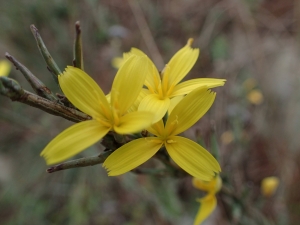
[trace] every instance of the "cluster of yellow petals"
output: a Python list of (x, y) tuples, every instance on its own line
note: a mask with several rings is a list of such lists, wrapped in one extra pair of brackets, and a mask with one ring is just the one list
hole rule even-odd
[[(103, 164), (110, 176), (120, 175), (129, 171), (145, 162), (164, 146), (174, 162), (189, 174), (202, 180), (209, 181), (221, 170), (217, 160), (206, 150), (198, 144), (188, 139), (178, 135), (192, 126), (208, 111), (215, 99), (215, 93), (208, 89), (224, 85), (225, 79), (199, 78), (181, 82), (194, 65), (199, 55), (199, 50), (191, 47), (193, 39), (189, 39), (188, 43), (175, 54), (160, 74), (151, 60), (140, 50), (133, 47), (129, 53), (124, 54), (122, 62), (118, 62), (119, 69), (114, 80), (110, 94), (106, 96), (93, 79), (82, 70), (69, 66), (58, 78), (60, 86), (63, 92), (73, 105), (83, 112), (91, 116), (92, 120), (81, 122), (70, 127), (61, 133), (50, 142), (41, 153), (49, 164), (57, 163), (67, 159), (77, 154), (101, 139), (110, 131), (120, 134), (131, 134), (146, 129), (153, 135), (151, 136), (134, 140), (124, 145), (112, 153)], [(165, 124), (161, 119), (167, 114), (169, 116)]]
[(208, 181), (212, 179), (221, 170), (219, 165), (215, 158), (206, 150), (198, 144), (186, 138), (178, 136), (177, 135), (181, 133), (196, 123), (210, 108), (215, 98), (215, 93), (212, 92), (205, 87), (200, 87), (185, 96), (174, 108), (168, 118), (165, 125), (163, 121), (161, 120), (151, 126), (147, 130), (153, 134), (153, 137), (147, 137), (134, 140), (124, 145), (111, 154), (102, 165), (109, 171), (110, 176), (120, 175), (129, 171), (145, 162), (164, 146), (168, 153), (175, 163), (192, 176)]
[(189, 39), (186, 45), (176, 53), (166, 65), (161, 74), (158, 71), (154, 64), (140, 49), (132, 48), (130, 53), (125, 55), (125, 58), (131, 55), (146, 56), (149, 65), (146, 78), (145, 85), (148, 89), (144, 89), (143, 98), (139, 104), (138, 109), (153, 112), (155, 115), (154, 122), (159, 121), (166, 113), (172, 103), (172, 99), (178, 96), (184, 96), (197, 88), (206, 86), (208, 88), (212, 88), (224, 85), (225, 81), (224, 79), (205, 78), (199, 78), (181, 82), (183, 78), (187, 75), (194, 65), (199, 55), (199, 49), (190, 47), (194, 39)]
[(130, 56), (124, 63), (118, 72), (114, 80), (110, 96), (109, 102), (101, 89), (92, 78), (83, 71), (77, 68), (69, 66), (58, 78), (61, 89), (71, 103), (83, 112), (91, 116), (92, 120), (81, 122), (70, 127), (54, 138), (40, 154), (46, 159), (48, 165), (60, 162), (69, 158), (89, 147), (101, 139), (111, 130), (120, 134), (128, 134), (137, 132), (150, 126), (153, 119), (153, 113), (142, 111), (128, 112), (128, 110), (133, 104), (137, 98), (145, 80), (145, 76), (143, 72), (148, 65), (145, 57), (134, 56)]

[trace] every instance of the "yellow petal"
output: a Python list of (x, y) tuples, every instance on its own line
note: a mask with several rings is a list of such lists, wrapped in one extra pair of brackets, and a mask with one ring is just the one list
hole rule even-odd
[(143, 163), (153, 156), (160, 148), (162, 146), (162, 142), (158, 138), (150, 137), (148, 138), (143, 138), (137, 139), (126, 144), (121, 147), (112, 153), (106, 160), (103, 164), (103, 167), (107, 169), (109, 176), (114, 176), (122, 174), (127, 172), (135, 168)]
[(170, 135), (176, 135), (186, 130), (196, 123), (209, 109), (213, 103), (215, 97), (215, 93), (210, 91), (205, 87), (200, 87), (187, 95), (177, 104), (169, 116), (166, 125), (166, 132)]
[(186, 46), (181, 49), (174, 55), (166, 66), (163, 72), (163, 83), (164, 87), (167, 83), (168, 87), (178, 84), (183, 78), (184, 78), (194, 65), (199, 55), (199, 49), (192, 49), (188, 43)]
[(185, 95), (189, 93), (195, 89), (201, 87), (207, 86), (207, 88), (212, 88), (220, 86), (223, 86), (226, 80), (224, 79), (206, 78), (199, 78), (197, 79), (193, 79), (180, 83), (177, 85), (175, 87), (171, 95), (169, 96), (172, 97), (181, 95)]
[(52, 140), (45, 148), (41, 153), (41, 156), (43, 156), (48, 164), (58, 163), (71, 157), (77, 154), (98, 141), (107, 134), (110, 128), (102, 126), (101, 124), (95, 120), (90, 120), (88, 121), (80, 122), (68, 128), (61, 133)]
[(159, 137), (164, 136), (165, 134), (165, 132), (163, 120), (159, 120), (159, 121), (151, 126), (152, 127), (147, 128), (148, 131), (153, 134)]
[(110, 93), (106, 95), (106, 98), (109, 104), (111, 101), (111, 94)]
[(217, 175), (210, 181), (204, 181), (197, 178), (193, 178), (192, 182), (194, 187), (196, 188), (210, 193), (213, 194), (217, 193), (221, 188), (222, 186), (222, 180), (219, 175)]
[(133, 47), (133, 49), (132, 47), (129, 54), (133, 54), (139, 56), (147, 56), (144, 52), (138, 49)]
[(144, 88), (143, 87), (137, 98), (133, 104), (128, 110), (128, 112), (130, 112), (137, 111), (141, 101), (148, 95), (150, 94), (149, 90)]
[(148, 56), (140, 50), (136, 48), (131, 48), (130, 52), (127, 52), (123, 53), (123, 59), (124, 61), (128, 60), (131, 56), (141, 56), (139, 57), (144, 56)]
[(68, 66), (63, 73), (58, 76), (59, 83), (61, 88), (63, 92), (72, 104), (82, 111), (94, 118), (111, 118), (111, 113), (110, 106), (102, 90), (92, 78), (87, 74), (83, 71), (77, 68), (70, 66)]
[(126, 134), (135, 133), (147, 128), (152, 124), (153, 117), (154, 117), (153, 113), (149, 112), (140, 111), (138, 112), (133, 112), (126, 114), (120, 118), (119, 124), (117, 125), (115, 124), (113, 128), (115, 132), (119, 133), (120, 134)]
[(0, 63), (0, 76), (8, 76), (8, 73), (9, 75), (11, 69), (11, 65), (9, 61), (5, 60), (1, 60)]
[(216, 195), (208, 195), (201, 199), (199, 199), (200, 205), (200, 207), (196, 216), (194, 223), (194, 225), (198, 225), (202, 223), (214, 210), (216, 208), (217, 200), (215, 196)]
[(142, 57), (133, 55), (127, 59), (122, 65), (118, 71), (113, 83), (111, 93), (111, 102), (112, 106), (119, 110), (119, 115), (123, 115), (136, 100), (142, 88), (145, 81), (146, 75), (145, 71), (149, 70), (148, 69), (148, 65), (146, 57)]
[(206, 150), (202, 147), (189, 139), (183, 137), (177, 136), (172, 136), (166, 141), (165, 146), (169, 154), (176, 164), (178, 164), (181, 168), (194, 177), (198, 178), (205, 181), (210, 181), (215, 175), (215, 173), (219, 173), (221, 171), (220, 166), (216, 159)]
[(145, 86), (153, 93), (158, 93), (158, 89), (161, 84), (161, 79), (159, 73), (157, 69), (151, 60), (149, 59), (150, 66), (148, 68), (147, 74), (145, 82)]
[(156, 90), (156, 87), (160, 84), (161, 80), (159, 73), (156, 67), (149, 57), (144, 53), (140, 50), (136, 48), (131, 48), (130, 54), (133, 54), (139, 56), (144, 56), (147, 58), (147, 62), (149, 66), (147, 71), (143, 71), (147, 74), (146, 76), (145, 85), (151, 90)]
[(157, 122), (158, 121), (163, 118), (163, 117), (166, 113), (168, 109), (170, 104), (170, 98), (160, 99), (158, 95), (154, 94), (149, 94), (151, 95), (147, 95), (141, 102), (139, 106), (138, 111), (145, 111), (152, 112), (155, 116), (153, 119), (153, 123)]
[(171, 99), (170, 105), (168, 109), (168, 114), (169, 116), (175, 107), (184, 97), (182, 94), (181, 96), (177, 96)]
[(124, 61), (125, 60), (121, 57), (116, 57), (112, 59), (111, 64), (113, 67), (117, 69), (120, 68)]

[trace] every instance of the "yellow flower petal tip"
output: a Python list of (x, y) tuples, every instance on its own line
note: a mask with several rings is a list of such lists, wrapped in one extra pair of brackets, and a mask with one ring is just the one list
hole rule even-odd
[(210, 181), (204, 181), (200, 179), (194, 177), (192, 181), (193, 186), (198, 189), (201, 190), (211, 193), (215, 194), (216, 193), (221, 189), (222, 185), (222, 180), (219, 175), (217, 175)]
[(0, 60), (0, 76), (8, 76), (11, 70), (11, 65), (9, 61), (7, 60)]
[(200, 207), (194, 221), (194, 225), (198, 225), (202, 223), (205, 219), (207, 219), (212, 212), (213, 212), (216, 207), (217, 203), (217, 200), (215, 194), (221, 189), (222, 185), (222, 181), (219, 175), (217, 175), (210, 181), (204, 181), (197, 178), (193, 178), (192, 183), (195, 188), (202, 190), (207, 192), (208, 193), (204, 197), (197, 200), (200, 204)]
[(193, 38), (189, 38), (186, 45), (190, 47), (191, 47), (191, 46), (194, 41), (194, 39)]
[(261, 192), (263, 196), (268, 197), (273, 196), (275, 193), (277, 189), (280, 182), (279, 178), (275, 176), (270, 176), (272, 177), (267, 177), (262, 180), (261, 187)]
[(114, 68), (119, 69), (123, 63), (124, 61), (125, 60), (121, 57), (116, 57), (112, 59), (111, 64)]

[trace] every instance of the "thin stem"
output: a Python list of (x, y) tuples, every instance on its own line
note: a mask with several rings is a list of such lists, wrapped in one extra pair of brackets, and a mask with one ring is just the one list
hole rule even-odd
[(102, 153), (97, 156), (83, 158), (69, 161), (53, 166), (47, 169), (47, 172), (50, 173), (56, 172), (62, 170), (64, 170), (72, 168), (82, 167), (91, 166), (103, 163), (106, 159), (112, 152), (112, 150), (108, 151), (106, 151)]
[(36, 77), (31, 71), (18, 61), (12, 56), (8, 53), (6, 53), (6, 58), (12, 62), (18, 71), (19, 69), (31, 86), (34, 90), (36, 94), (47, 99), (51, 101), (58, 101), (58, 99), (45, 84)]
[(83, 57), (82, 49), (82, 45), (81, 30), (80, 23), (78, 20), (75, 24), (75, 28), (76, 34), (74, 45), (74, 58), (73, 62), (74, 66), (80, 69), (84, 70)]
[(134, 0), (128, 0), (129, 5), (132, 11), (136, 21), (139, 29), (147, 47), (155, 63), (158, 67), (158, 68), (162, 68), (164, 65), (164, 63), (161, 55), (156, 44), (150, 29), (138, 1)]
[[(91, 166), (103, 163), (106, 159), (113, 151), (114, 150), (108, 150), (110, 151), (105, 151), (97, 156), (82, 158), (65, 162), (51, 167), (46, 170), (49, 173), (51, 173), (63, 170), (74, 168)], [(170, 171), (166, 169), (158, 169), (140, 168), (136, 168), (130, 171), (131, 172), (138, 174), (143, 174), (157, 176), (161, 177), (172, 176), (173, 174), (174, 173), (170, 173)]]
[(61, 74), (61, 71), (50, 54), (41, 37), (38, 31), (38, 29), (34, 26), (36, 25), (31, 25), (30, 28), (36, 40), (37, 44), (38, 47), (47, 65), (48, 70), (52, 73), (53, 77), (57, 84), (58, 84), (58, 75)]
[(6, 77), (0, 77), (0, 94), (1, 94), (9, 98), (13, 101), (16, 101), (24, 103), (33, 107), (38, 108), (44, 111), (53, 115), (59, 116), (71, 121), (75, 122), (79, 122), (91, 119), (90, 116), (75, 109), (67, 107), (34, 94), (22, 89), (18, 82), (10, 78)]

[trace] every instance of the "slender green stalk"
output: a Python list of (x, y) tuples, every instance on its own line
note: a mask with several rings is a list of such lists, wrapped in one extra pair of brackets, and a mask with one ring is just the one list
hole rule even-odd
[(84, 70), (83, 57), (82, 49), (82, 45), (81, 30), (80, 23), (78, 20), (75, 24), (75, 28), (76, 34), (74, 45), (74, 58), (73, 62), (74, 66), (80, 69)]
[(36, 40), (37, 44), (38, 47), (47, 65), (48, 70), (52, 73), (53, 77), (57, 84), (58, 84), (58, 75), (61, 74), (61, 71), (53, 59), (45, 45), (39, 33), (37, 28), (33, 25), (31, 25), (30, 28)]
[(47, 99), (51, 101), (58, 101), (58, 98), (53, 94), (49, 88), (45, 86), (45, 84), (40, 81), (35, 75), (31, 73), (31, 71), (18, 61), (12, 56), (8, 53), (6, 53), (6, 58), (12, 62), (18, 71), (19, 69), (31, 86), (34, 90), (36, 94)]

